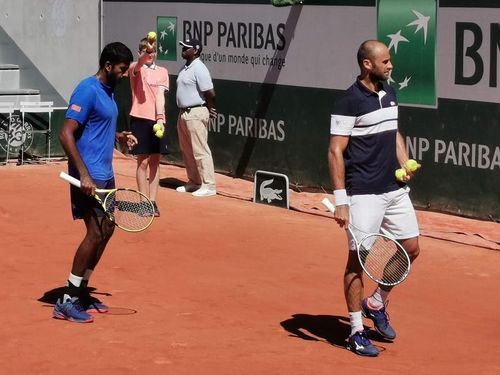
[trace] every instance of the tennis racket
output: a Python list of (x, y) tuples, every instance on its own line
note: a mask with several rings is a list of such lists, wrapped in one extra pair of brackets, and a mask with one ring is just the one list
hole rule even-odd
[[(361, 230), (350, 223), (347, 228), (354, 240), (359, 261), (364, 271), (371, 279), (379, 284), (387, 286), (394, 286), (404, 281), (409, 274), (411, 266), (409, 255), (403, 247), (395, 240), (383, 234), (377, 233), (367, 233)], [(328, 198), (323, 198), (322, 202), (333, 214), (336, 208)]]
[[(154, 219), (155, 210), (152, 202), (143, 194), (135, 190), (126, 188), (117, 188), (115, 189), (96, 189), (96, 193), (94, 197), (103, 208), (109, 220), (121, 229), (128, 232), (138, 232), (143, 231), (151, 225)], [(78, 188), (82, 187), (80, 181), (64, 172), (61, 172), (59, 177)]]

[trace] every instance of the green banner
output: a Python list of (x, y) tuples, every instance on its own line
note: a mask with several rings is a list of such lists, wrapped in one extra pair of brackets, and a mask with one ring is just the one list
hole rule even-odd
[(437, 107), (436, 84), (436, 49), (437, 35), (436, 31), (437, 13), (437, 7), (436, 0), (379, 0), (378, 5), (377, 32), (378, 39), (388, 45), (394, 67), (389, 83), (396, 88), (399, 102), (404, 105)]
[(170, 17), (158, 16), (157, 19), (157, 49), (158, 47), (157, 56), (158, 60), (177, 61), (177, 17)]

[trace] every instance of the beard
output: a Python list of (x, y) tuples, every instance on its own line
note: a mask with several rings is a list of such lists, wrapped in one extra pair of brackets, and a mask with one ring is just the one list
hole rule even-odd
[(106, 84), (110, 87), (114, 89), (117, 84), (119, 80), (119, 79), (116, 74), (112, 71), (106, 73)]
[(389, 76), (383, 73), (371, 73), (372, 80), (375, 81), (379, 81), (379, 82), (383, 81), (387, 81), (389, 77)]
[(373, 72), (373, 71), (370, 73), (373, 80), (380, 81), (387, 81), (390, 77), (391, 72), (390, 71), (387, 73), (381, 71), (377, 71)]

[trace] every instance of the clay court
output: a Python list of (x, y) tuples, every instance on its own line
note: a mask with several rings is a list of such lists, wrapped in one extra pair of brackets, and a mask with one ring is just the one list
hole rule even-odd
[[(342, 290), (342, 277), (346, 254), (344, 233), (320, 206), (321, 194), (292, 193), (292, 210), (251, 203), (252, 183), (218, 175), (219, 195), (207, 199), (174, 192), (175, 184), (185, 180), (184, 169), (173, 166), (162, 165), (162, 187), (158, 200), (162, 214), (147, 231), (137, 234), (116, 231), (91, 282), (95, 296), (110, 306), (110, 313), (97, 315), (92, 324), (76, 324), (51, 318), (53, 304), (58, 296), (69, 272), (74, 252), (83, 235), (84, 223), (71, 221), (68, 187), (57, 175), (67, 167), (63, 161), (46, 165), (0, 166), (1, 264), (0, 374), (174, 374), (178, 375), (271, 374), (491, 374), (500, 373), (499, 344), (500, 233), (498, 224), (423, 212), (418, 212), (422, 227), (421, 254), (408, 280), (393, 292), (388, 311), (399, 338), (393, 343), (385, 342), (374, 334), (372, 340), (383, 351), (378, 358), (361, 358), (343, 349), (349, 326)], [(134, 186), (134, 160), (119, 156), (114, 162), (118, 185)]]

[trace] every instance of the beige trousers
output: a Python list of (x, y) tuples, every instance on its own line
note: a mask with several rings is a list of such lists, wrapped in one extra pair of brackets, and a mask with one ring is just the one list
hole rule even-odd
[(213, 159), (208, 143), (208, 135), (209, 113), (208, 108), (204, 107), (196, 107), (186, 111), (180, 111), (177, 122), (177, 127), (179, 139), (179, 143), (189, 182), (196, 184), (203, 184), (215, 187), (215, 177)]

